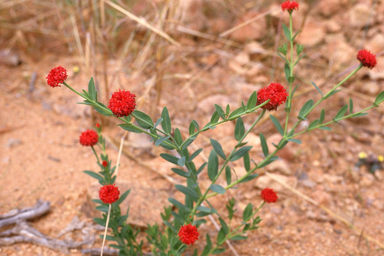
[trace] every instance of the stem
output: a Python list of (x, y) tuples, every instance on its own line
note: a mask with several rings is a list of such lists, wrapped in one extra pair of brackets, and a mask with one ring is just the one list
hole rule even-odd
[[(289, 12), (290, 26), (290, 39), (291, 57), (289, 65), (290, 67), (290, 77), (294, 76), (293, 75), (294, 62), (293, 61), (293, 53), (294, 49), (293, 46), (293, 42), (292, 38), (293, 36), (292, 21), (292, 17), (291, 12)], [(285, 121), (284, 135), (287, 134), (289, 118), (290, 113), (291, 109), (292, 93), (292, 82), (289, 82), (289, 89), (288, 100), (286, 105), (287, 109), (286, 122)]]
[[(211, 185), (215, 184), (215, 183), (223, 171), (230, 160), (232, 156), (236, 150), (236, 148), (234, 148), (230, 154), (226, 159), (220, 170), (216, 176), (212, 181)], [(265, 109), (264, 109), (258, 118), (251, 126), (238, 142), (238, 145), (242, 143), (242, 142), (249, 133), (254, 127), (261, 119), (266, 111)], [(195, 215), (197, 208), (202, 202), (208, 198), (208, 196), (207, 195), (210, 190), (210, 188), (208, 188), (205, 192), (203, 196), (198, 200), (191, 212), (192, 217)], [(215, 192), (214, 194), (216, 195), (217, 193)]]
[(188, 140), (192, 137), (196, 136), (200, 133), (209, 129), (211, 128), (209, 127), (214, 127), (225, 123), (229, 121), (232, 121), (236, 119), (241, 116), (247, 115), (252, 113), (256, 113), (256, 110), (260, 108), (269, 103), (270, 99), (268, 99), (268, 100), (259, 105), (258, 105), (254, 108), (250, 109), (246, 111), (233, 116), (233, 117), (225, 119), (226, 120), (219, 121), (213, 124), (211, 124), (207, 127), (205, 127), (189, 136), (180, 146), (180, 148), (182, 148)]
[(111, 209), (111, 204), (109, 204), (109, 207), (107, 219), (104, 233), (102, 245), (101, 249), (101, 253), (100, 256), (104, 255), (103, 254), (104, 244), (105, 246), (106, 235), (108, 227), (110, 217)]
[(97, 162), (100, 164), (99, 158), (93, 146), (91, 146), (92, 149), (97, 159)]

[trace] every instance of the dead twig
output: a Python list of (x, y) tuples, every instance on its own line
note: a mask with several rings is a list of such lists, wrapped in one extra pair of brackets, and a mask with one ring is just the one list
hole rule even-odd
[(40, 216), (45, 214), (46, 213), (50, 210), (50, 202), (46, 201), (46, 202), (39, 200), (38, 200), (36, 204), (33, 206), (28, 208), (22, 209), (16, 209), (12, 210), (9, 212), (0, 216), (0, 228), (4, 227), (5, 226), (17, 223), (18, 220), (26, 220), (33, 219)]

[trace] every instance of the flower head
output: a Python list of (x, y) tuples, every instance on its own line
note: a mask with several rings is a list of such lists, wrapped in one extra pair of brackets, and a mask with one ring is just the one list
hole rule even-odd
[(270, 85), (261, 89), (257, 92), (257, 104), (259, 105), (270, 99), (270, 100), (267, 104), (262, 107), (262, 109), (271, 110), (277, 110), (277, 107), (286, 101), (288, 94), (285, 89), (281, 84), (277, 83), (271, 83)]
[(66, 79), (68, 75), (67, 74), (67, 70), (64, 68), (60, 66), (59, 66), (50, 70), (50, 71), (46, 77), (47, 83), (49, 85), (54, 88), (55, 87), (60, 87), (59, 83), (60, 84), (62, 84)]
[(99, 197), (102, 202), (106, 204), (111, 204), (115, 202), (119, 199), (120, 192), (114, 183), (113, 185), (106, 185), (102, 187), (101, 188), (99, 192)]
[(102, 165), (105, 167), (107, 167), (108, 163), (107, 161), (102, 161)]
[(292, 13), (293, 10), (298, 10), (299, 8), (299, 4), (296, 2), (294, 1), (290, 2), (292, 1), (287, 1), (283, 3), (282, 2), (281, 7), (283, 11), (288, 10), (289, 13)]
[(193, 245), (198, 239), (199, 233), (197, 230), (196, 226), (194, 226), (190, 224), (182, 226), (181, 226), (178, 234), (180, 241), (187, 245)]
[(268, 203), (273, 203), (277, 202), (278, 197), (276, 193), (273, 189), (267, 188), (266, 188), (261, 191), (261, 196), (264, 201)]
[(131, 94), (129, 91), (119, 90), (118, 92), (114, 92), (109, 102), (108, 108), (118, 117), (128, 116), (130, 114), (134, 111), (136, 105), (135, 100), (135, 94)]
[(98, 134), (93, 130), (88, 130), (86, 131), (81, 133), (80, 139), (79, 140), (81, 145), (86, 146), (93, 146), (97, 144), (98, 140)]
[(97, 122), (95, 126), (97, 127), (95, 128), (100, 128), (100, 124), (98, 123)]
[(363, 66), (367, 67), (371, 69), (376, 66), (377, 62), (376, 60), (376, 56), (371, 53), (370, 51), (363, 49), (364, 50), (360, 50), (357, 55), (357, 59), (361, 62), (362, 66)]

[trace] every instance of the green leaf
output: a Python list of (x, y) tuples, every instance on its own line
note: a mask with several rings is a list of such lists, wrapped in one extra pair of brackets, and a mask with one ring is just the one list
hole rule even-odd
[(348, 105), (346, 105), (342, 107), (337, 114), (336, 113), (335, 119), (338, 120), (344, 116), (348, 109)]
[(237, 115), (238, 115), (244, 112), (243, 108), (241, 107), (239, 107), (239, 108), (235, 110), (229, 115), (228, 119), (230, 119)]
[(178, 190), (182, 193), (189, 197), (196, 202), (199, 198), (199, 196), (196, 191), (191, 188), (181, 185), (176, 184), (175, 187)]
[(374, 102), (374, 103), (379, 104), (384, 101), (384, 91), (382, 91), (376, 98)]
[(155, 145), (158, 146), (162, 143), (170, 138), (170, 135), (169, 135), (165, 137), (160, 136), (159, 135), (160, 139), (156, 140)]
[(186, 172), (180, 169), (176, 168), (171, 168), (172, 171), (177, 174), (183, 177), (188, 178), (190, 177), (190, 172)]
[(104, 181), (104, 177), (103, 177), (99, 174), (95, 172), (86, 170), (87, 171), (83, 171), (83, 172), (96, 179), (100, 181), (99, 182), (103, 183)]
[(326, 110), (322, 109), (320, 117), (319, 124), (322, 124), (324, 120), (325, 115), (325, 111)]
[(193, 121), (191, 121), (189, 128), (189, 133), (190, 135), (194, 134), (195, 130), (195, 126)]
[(218, 245), (220, 245), (225, 241), (225, 237), (226, 235), (223, 229), (221, 228), (219, 232), (217, 237), (217, 241)]
[(291, 76), (288, 78), (288, 82), (291, 84), (295, 81), (295, 77)]
[(225, 160), (226, 160), (226, 156), (224, 152), (223, 151), (222, 147), (219, 142), (213, 139), (210, 139), (210, 141), (215, 151), (219, 156)]
[(247, 238), (246, 236), (237, 235), (235, 236), (230, 239), (236, 241), (248, 239)]
[(212, 244), (210, 238), (208, 234), (206, 234), (206, 239), (207, 243), (202, 253), (202, 256), (207, 256), (212, 247)]
[(162, 112), (161, 115), (161, 116), (163, 120), (161, 123), (162, 125), (162, 127), (164, 131), (165, 132), (169, 134), (171, 131), (171, 123), (167, 107), (164, 107)]
[(90, 99), (95, 100), (93, 101), (97, 101), (97, 93), (96, 91), (93, 77), (91, 77), (91, 78), (88, 85), (88, 91)]
[(359, 117), (364, 116), (369, 114), (367, 113), (360, 113), (353, 116), (354, 117)]
[(211, 181), (215, 178), (218, 173), (218, 158), (216, 153), (215, 150), (212, 150), (209, 156), (208, 163), (208, 175)]
[(253, 208), (251, 203), (249, 203), (246, 207), (243, 213), (243, 221), (247, 222), (251, 217), (252, 216)]
[(231, 170), (229, 166), (226, 166), (226, 170), (225, 171), (226, 175), (226, 179), (227, 185), (231, 184)]
[(179, 158), (176, 157), (172, 155), (165, 153), (161, 153), (160, 156), (167, 161), (177, 165), (178, 163)]
[[(113, 115), (112, 111), (107, 111), (104, 109), (98, 106), (93, 105), (93, 108), (99, 113), (105, 116), (111, 116)], [(104, 104), (100, 103), (98, 104), (102, 105)]]
[(184, 156), (180, 158), (179, 158), (177, 162), (178, 165), (180, 166), (184, 166), (185, 164), (185, 156)]
[[(301, 31), (302, 30), (300, 30), (296, 32), (292, 39), (293, 42), (296, 37)], [(299, 52), (298, 56), (300, 54)]]
[(253, 108), (257, 105), (257, 93), (255, 90), (251, 95), (249, 99), (248, 100), (247, 105), (247, 109), (249, 110)]
[(270, 115), (270, 117), (275, 126), (280, 134), (284, 136), (284, 131), (279, 121), (272, 115)]
[(238, 117), (237, 122), (236, 120), (235, 133), (235, 139), (238, 141), (242, 138), (245, 132), (245, 127), (243, 121), (241, 117)]
[(340, 89), (338, 90), (336, 90), (331, 93), (327, 96), (326, 95), (324, 99), (326, 99), (334, 95), (340, 91), (342, 90)]
[(245, 178), (240, 182), (238, 183), (245, 183), (256, 178), (257, 176), (258, 178), (258, 174), (253, 174), (249, 175), (249, 176)]
[(93, 218), (93, 221), (100, 225), (105, 227), (106, 223), (106, 220), (102, 218)]
[(330, 131), (333, 130), (329, 127), (325, 126), (321, 127), (319, 127), (319, 129), (324, 130)]
[(190, 212), (192, 210), (190, 209), (186, 206), (181, 203), (175, 199), (173, 198), (168, 198), (168, 201), (175, 206), (180, 210), (182, 210), (186, 212)]
[(267, 161), (262, 164), (258, 165), (258, 168), (261, 168), (266, 166), (276, 160), (279, 159), (277, 156), (274, 156)]
[(215, 184), (211, 184), (213, 185), (210, 185), (210, 189), (215, 192), (219, 194), (225, 194), (226, 191), (225, 188), (220, 185)]
[(231, 105), (227, 104), (226, 109), (226, 115), (229, 115), (230, 111), (230, 106)]
[[(285, 62), (285, 63), (289, 63), (287, 59), (279, 53), (277, 51), (277, 55), (281, 57)], [(283, 54), (284, 54), (284, 53), (283, 52)]]
[(315, 120), (308, 126), (308, 130), (310, 130), (317, 126), (319, 122), (319, 120), (317, 119)]
[(180, 146), (183, 142), (182, 136), (180, 130), (177, 128), (176, 128), (174, 133), (174, 137), (177, 144)]
[(142, 133), (142, 131), (137, 127), (131, 124), (127, 124), (123, 123), (124, 124), (118, 124), (118, 127), (119, 125), (122, 129), (136, 133)]
[(266, 158), (269, 154), (269, 151), (268, 146), (266, 142), (266, 140), (263, 134), (261, 133), (258, 135), (260, 136), (260, 140), (262, 148), (263, 153)]
[(241, 148), (236, 151), (235, 152), (232, 156), (230, 160), (232, 162), (233, 162), (239, 159), (244, 156), (247, 152), (251, 150), (253, 146), (246, 146)]
[(304, 104), (299, 113), (299, 117), (298, 115), (299, 120), (305, 120), (306, 115), (308, 114), (310, 109), (312, 108), (313, 104), (313, 100), (311, 99), (309, 100)]
[(196, 173), (197, 175), (200, 174), (207, 164), (207, 162), (203, 163), (197, 171)]
[(243, 159), (245, 170), (248, 172), (250, 169), (250, 157), (248, 152), (245, 154), (244, 155)]
[(306, 53), (304, 54), (300, 57), (299, 58), (294, 64), (295, 67), (299, 61), (307, 55)]
[(225, 115), (223, 110), (222, 107), (216, 104), (215, 103), (215, 107), (216, 111), (223, 120), (225, 120)]
[(292, 138), (293, 139), (289, 139), (287, 140), (298, 144), (302, 144), (302, 142), (300, 140)]
[(225, 252), (226, 249), (224, 248), (219, 248), (215, 249), (212, 253), (212, 255), (220, 254), (224, 252)]
[(286, 78), (286, 79), (288, 82), (289, 83), (290, 72), (290, 68), (288, 64), (286, 63), (285, 62), (284, 70)]
[(197, 150), (196, 150), (190, 157), (188, 162), (192, 162), (194, 158), (198, 156), (203, 150), (202, 148)]
[(315, 83), (311, 81), (312, 84), (321, 95), (323, 98), (323, 95), (321, 91)]
[(218, 111), (215, 111), (211, 118), (210, 123), (210, 124), (214, 125), (213, 124), (217, 123), (220, 117), (220, 115), (216, 112)]
[(229, 230), (229, 229), (225, 221), (221, 218), (219, 218), (220, 223), (223, 230), (225, 234), (228, 234)]
[(353, 102), (351, 98), (350, 97), (349, 104), (349, 111), (351, 115), (353, 112)]
[(291, 36), (290, 31), (287, 26), (283, 23), (282, 26), (283, 24), (283, 29), (284, 33), (288, 40), (289, 41), (291, 41)]
[(151, 118), (146, 114), (140, 111), (136, 110), (134, 110), (133, 115), (137, 116), (136, 120), (139, 125), (143, 128), (145, 129), (149, 129), (154, 127), (154, 124)]
[(109, 206), (105, 205), (98, 205), (100, 206), (96, 206), (95, 209), (98, 210), (107, 214), (109, 210)]
[(120, 205), (126, 198), (129, 194), (131, 190), (130, 188), (129, 190), (128, 190), (122, 194), (118, 200), (116, 202), (117, 205)]

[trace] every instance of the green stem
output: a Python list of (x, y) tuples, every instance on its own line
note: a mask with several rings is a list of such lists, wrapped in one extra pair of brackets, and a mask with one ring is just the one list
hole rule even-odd
[(236, 120), (238, 117), (246, 115), (253, 113), (256, 113), (256, 110), (260, 108), (269, 103), (270, 99), (268, 99), (268, 100), (259, 105), (256, 106), (256, 107), (245, 111), (245, 113), (243, 112), (233, 116), (233, 117), (222, 120), (217, 122), (213, 124), (211, 124), (207, 127), (205, 127), (189, 136), (180, 146), (180, 148), (184, 148), (183, 147), (188, 140), (192, 137), (196, 136), (200, 133), (206, 131), (212, 127), (214, 127), (230, 121)]
[(100, 164), (99, 158), (93, 146), (91, 146), (92, 149), (97, 159), (97, 162)]
[[(288, 100), (286, 106), (287, 110), (285, 111), (287, 112), (285, 125), (284, 130), (284, 135), (287, 134), (288, 128), (289, 117), (291, 109), (292, 97), (292, 82), (289, 82), (289, 89)], [(290, 76), (288, 77), (293, 77), (293, 70), (294, 66), (293, 57), (293, 50), (294, 52), (293, 42), (292, 37), (293, 39), (292, 17), (291, 13), (289, 13), (290, 25), (290, 39), (291, 57), (289, 65), (290, 67)]]
[[(211, 185), (215, 183), (223, 171), (230, 160), (232, 156), (236, 150), (236, 148), (234, 148), (230, 154), (226, 159), (220, 170), (216, 176), (212, 181)], [(208, 198), (207, 195), (210, 190), (210, 188), (207, 188), (207, 189), (203, 195), (203, 196), (199, 198), (199, 199), (195, 205), (191, 212), (192, 217), (192, 219), (195, 214), (198, 206), (200, 206), (201, 203)], [(261, 119), (266, 111), (264, 109), (258, 118), (251, 126), (238, 142), (238, 145), (242, 143), (242, 142), (249, 133), (254, 127)]]

